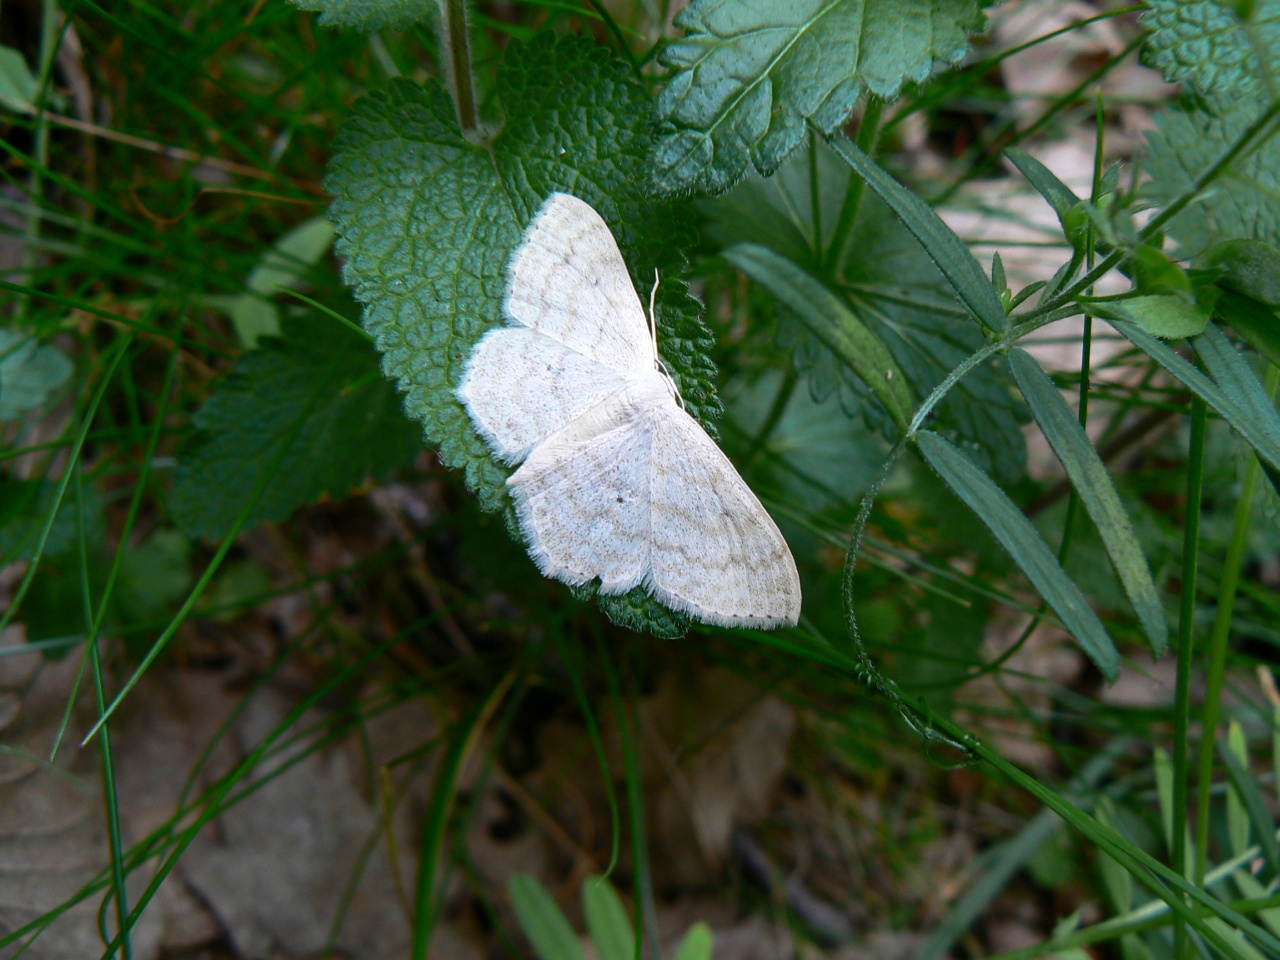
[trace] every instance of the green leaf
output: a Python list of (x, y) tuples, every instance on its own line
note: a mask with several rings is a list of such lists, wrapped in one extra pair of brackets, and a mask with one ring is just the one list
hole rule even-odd
[(66, 355), (52, 345), (39, 345), (33, 334), (10, 329), (0, 329), (0, 421), (13, 419), (44, 404), (51, 394), (63, 386), (72, 373), (73, 365)]
[(1033, 415), (1063, 466), (1093, 522), (1156, 656), (1162, 655), (1167, 647), (1168, 628), (1161, 599), (1129, 516), (1122, 505), (1107, 469), (1078, 420), (1068, 406), (1054, 383), (1025, 351), (1015, 348), (1010, 355), (1010, 365)]
[[(1250, 238), (1280, 246), (1280, 136), (1273, 134), (1256, 149), (1236, 159), (1225, 174), (1204, 190), (1200, 196), (1169, 221), (1166, 232), (1178, 241), (1182, 257), (1189, 258), (1220, 241)], [(1150, 133), (1146, 171), (1151, 177), (1142, 189), (1143, 197), (1157, 207), (1165, 206), (1191, 187), (1198, 176), (1239, 140), (1248, 126), (1258, 118), (1259, 110), (1245, 98), (1220, 104), (1216, 113), (1206, 109), (1166, 112), (1156, 117), (1157, 128)]]
[[(1248, 753), (1242, 729), (1236, 719), (1229, 723), (1227, 743), (1218, 743), (1219, 751), (1227, 766), (1231, 787), (1227, 792), (1227, 830), (1231, 855), (1236, 858), (1246, 851), (1249, 845), (1250, 825), (1248, 812), (1241, 787), (1237, 785), (1237, 778), (1253, 787), (1256, 795), (1256, 784), (1251, 783), (1247, 769)], [(1273, 833), (1272, 827), (1268, 818), (1265, 833)]]
[(928, 463), (990, 529), (1082, 648), (1110, 681), (1118, 675), (1119, 657), (1113, 642), (1079, 590), (1062, 569), (1052, 552), (1030, 522), (996, 484), (969, 461), (959, 450), (937, 434), (925, 431), (915, 435), (916, 442)]
[(1197, 394), (1252, 446), (1262, 459), (1275, 468), (1280, 469), (1280, 420), (1262, 385), (1219, 328), (1212, 325), (1192, 342), (1210, 374), (1206, 375), (1166, 344), (1131, 323), (1113, 320), (1113, 325), (1132, 342), (1155, 360), (1177, 379)]
[(1205, 251), (1197, 260), (1197, 267), (1217, 269), (1217, 285), (1225, 290), (1237, 293), (1271, 307), (1280, 307), (1280, 251), (1274, 245), (1251, 239), (1234, 239), (1217, 244)]
[(602, 877), (592, 876), (583, 883), (581, 894), (588, 930), (595, 945), (600, 960), (633, 960), (635, 945), (632, 923), (618, 895), (610, 883)]
[(1182, 296), (1167, 294), (1151, 294), (1110, 301), (1105, 311), (1099, 309), (1100, 303), (1096, 300), (1086, 304), (1090, 312), (1104, 317), (1131, 321), (1151, 335), (1165, 339), (1179, 339), (1196, 336), (1203, 332), (1209, 323), (1213, 312), (1212, 306), (1193, 302)]
[[(1133, 877), (1124, 866), (1111, 857), (1103, 854), (1097, 862), (1107, 891), (1116, 913), (1121, 914), (1127, 913), (1133, 905)], [(1097, 799), (1095, 810), (1097, 819), (1103, 825), (1121, 833), (1118, 814), (1113, 799), (1102, 793)]]
[[(1253, 13), (1243, 20), (1236, 5), (1218, 0), (1147, 0), (1147, 10), (1138, 22), (1150, 31), (1144, 47), (1144, 61), (1159, 70), (1170, 83), (1190, 83), (1202, 93), (1218, 96), (1245, 96), (1259, 91), (1280, 56), (1280, 0), (1259, 0), (1250, 4)], [(1266, 53), (1268, 69), (1264, 72), (1258, 54), (1260, 50)]]
[[(689, 206), (653, 200), (645, 192), (651, 114), (648, 94), (625, 66), (589, 40), (540, 34), (529, 44), (509, 42), (495, 86), (506, 124), (486, 145), (471, 144), (458, 130), (453, 105), (442, 86), (398, 81), (360, 101), (339, 137), (325, 183), (336, 199), (330, 211), (339, 229), (338, 253), (348, 259), (343, 274), (365, 306), (363, 325), (376, 339), (384, 371), (404, 391), (406, 412), (420, 421), (447, 466), (464, 469), (466, 481), (486, 509), (511, 509), (504, 481), (511, 471), (494, 460), (454, 393), (475, 344), (489, 329), (505, 323), (500, 310), (509, 258), (545, 197), (557, 190), (572, 192), (594, 205), (612, 228), (638, 289), (648, 291), (658, 270), (658, 338), (664, 360), (676, 380), (689, 412), (706, 426), (720, 411), (708, 354), (712, 341), (681, 275), (686, 263), (683, 251), (695, 239)], [(632, 617), (633, 602), (619, 597), (601, 606), (641, 630), (649, 620)]]
[[(957, 365), (985, 343), (980, 328), (966, 321), (943, 277), (910, 233), (877, 197), (864, 195), (847, 247), (855, 253), (845, 262), (838, 287), (831, 287), (859, 321), (888, 349), (904, 375), (914, 403), (930, 393)], [(805, 267), (812, 275), (822, 276), (814, 261), (833, 241), (835, 218), (821, 216), (822, 211), (838, 208), (854, 173), (828, 150), (819, 146), (812, 165), (803, 153), (794, 154), (769, 182), (753, 174), (726, 196), (702, 204), (708, 234), (723, 250), (743, 241), (765, 246)], [(1025, 472), (1026, 451), (1021, 422), (1026, 416), (1001, 360), (996, 359), (964, 377), (936, 409), (935, 429), (973, 448), (983, 467), (1003, 482), (1014, 482)], [(863, 419), (868, 429), (896, 434), (883, 406), (858, 375), (788, 309), (779, 310), (779, 345), (789, 353), (814, 401), (822, 405), (834, 395), (847, 416)], [(813, 198), (817, 193), (819, 217), (813, 215)], [(834, 423), (827, 430), (846, 429)], [(816, 192), (811, 177), (817, 171)]]
[(859, 376), (884, 405), (900, 430), (905, 430), (909, 424), (914, 404), (907, 382), (892, 355), (847, 306), (818, 280), (792, 261), (756, 244), (738, 244), (723, 254), (728, 262), (771, 293), (781, 303), (788, 307), (813, 335)]
[(714, 943), (713, 933), (709, 925), (700, 921), (691, 926), (686, 933), (675, 953), (674, 960), (712, 960)]
[(659, 135), (652, 154), (657, 186), (666, 193), (724, 192), (743, 175), (749, 162), (768, 177), (801, 140), (808, 121), (826, 134), (835, 131), (850, 113), (864, 88), (883, 98), (894, 98), (906, 81), (927, 81), (939, 62), (956, 63), (968, 52), (968, 32), (982, 26), (979, 3), (974, 0), (800, 0), (785, 4), (767, 0), (694, 0), (674, 21), (686, 34), (665, 47), (659, 58), (673, 72), (658, 100)]
[(0, 106), (18, 113), (35, 113), (35, 101), (38, 90), (38, 81), (20, 51), (8, 46), (0, 46)]
[(125, 624), (146, 622), (170, 613), (184, 599), (193, 581), (190, 565), (191, 543), (180, 532), (170, 529), (161, 529), (152, 534), (145, 542), (126, 552), (121, 563), (116, 598), (119, 614)]
[(367, 32), (371, 32), (382, 28), (403, 29), (414, 23), (428, 20), (435, 12), (436, 4), (429, 0), (290, 0), (301, 10), (319, 13), (318, 23), (325, 26), (351, 28)]
[[(6, 564), (30, 558), (56, 499), (57, 484), (43, 480), (22, 480), (0, 475), (0, 563)], [(77, 545), (76, 512), (73, 500), (65, 498), (53, 523), (45, 549), (45, 554), (52, 556), (71, 552)], [(100, 516), (99, 504), (97, 510), (86, 511), (90, 517)], [(86, 488), (86, 499), (92, 494), (93, 488)]]
[(516, 873), (509, 881), (508, 888), (518, 921), (541, 960), (586, 960), (586, 956), (570, 923), (547, 889), (530, 875)]
[(264, 255), (247, 280), (247, 292), (231, 300), (229, 312), (238, 337), (246, 348), (256, 348), (259, 337), (280, 335), (279, 311), (271, 299), (283, 289), (296, 289), (302, 286), (306, 274), (330, 248), (334, 234), (332, 224), (325, 218), (317, 217), (304, 222), (284, 235)]
[(1271, 309), (1251, 299), (1226, 290), (1215, 303), (1215, 312), (1222, 321), (1230, 325), (1256, 350), (1273, 364), (1280, 367), (1280, 310)]
[(1069, 214), (1081, 201), (1072, 190), (1035, 157), (1020, 148), (1010, 147), (1005, 150), (1005, 156), (1019, 170), (1032, 186), (1051, 206), (1069, 236), (1073, 231), (1069, 226)]
[(411, 463), (421, 447), (417, 428), (403, 416), (395, 390), (378, 373), (375, 353), (366, 341), (330, 318), (312, 313), (284, 320), (284, 339), (267, 338), (258, 350), (246, 354), (218, 384), (193, 419), (200, 433), (179, 457), (169, 506), (180, 528), (191, 537), (225, 537), (259, 485), (266, 481), (265, 491), (250, 513), (245, 529), (262, 520), (282, 521), (298, 506), (324, 495), (343, 496), (370, 476), (382, 477)]
[(897, 215), (916, 238), (973, 317), (990, 331), (999, 332), (1007, 327), (1006, 312), (998, 294), (977, 261), (964, 243), (924, 201), (896, 181), (855, 144), (841, 138), (833, 138), (829, 143), (837, 155), (847, 163)]

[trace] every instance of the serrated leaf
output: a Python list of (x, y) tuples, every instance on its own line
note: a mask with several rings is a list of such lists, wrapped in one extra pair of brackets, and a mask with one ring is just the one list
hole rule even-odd
[(666, 46), (659, 57), (673, 73), (658, 100), (659, 135), (653, 151), (654, 180), (665, 193), (724, 192), (743, 175), (750, 161), (762, 175), (771, 175), (800, 141), (808, 121), (825, 133), (834, 132), (849, 114), (864, 88), (885, 99), (895, 97), (906, 81), (925, 82), (938, 63), (956, 63), (968, 52), (968, 32), (980, 28), (982, 16), (977, 0), (800, 0), (784, 4), (766, 0), (696, 0), (674, 19), (686, 35)]
[[(853, 252), (844, 266), (840, 287), (849, 309), (890, 351), (910, 387), (914, 402), (926, 396), (955, 366), (985, 343), (979, 327), (966, 321), (943, 277), (910, 233), (877, 198), (865, 195), (847, 247)], [(805, 156), (797, 153), (768, 182), (753, 175), (726, 196), (701, 205), (708, 219), (707, 233), (725, 249), (743, 241), (763, 245), (812, 269), (813, 246), (825, 249), (832, 241), (834, 217), (818, 217), (823, 229), (820, 242), (815, 245), (810, 166)], [(1020, 421), (1026, 417), (1000, 360), (970, 372), (945, 398), (936, 411), (935, 429), (975, 449), (984, 467), (1002, 482), (1014, 482), (1025, 471), (1026, 449)], [(869, 429), (891, 432), (885, 410), (857, 375), (788, 311), (780, 311), (779, 343), (792, 354), (793, 363), (819, 404), (835, 394), (847, 415), (863, 419)], [(853, 173), (827, 150), (820, 148), (817, 157), (819, 211), (837, 208)]]
[(44, 404), (52, 393), (61, 387), (71, 375), (73, 366), (69, 358), (54, 346), (39, 344), (33, 335), (12, 329), (0, 329), (0, 421), (13, 419)]
[(1025, 351), (1016, 348), (1010, 352), (1010, 366), (1037, 422), (1061, 463), (1094, 525), (1156, 656), (1162, 655), (1167, 647), (1168, 628), (1161, 599), (1129, 516), (1122, 505), (1108, 471), (1078, 420), (1064, 401), (1057, 387)]
[(376, 357), (369, 343), (330, 317), (312, 313), (284, 320), (283, 339), (266, 338), (259, 349), (244, 355), (230, 373), (219, 382), (195, 416), (196, 438), (179, 456), (170, 503), (175, 522), (191, 537), (224, 538), (263, 483), (261, 497), (249, 513), (245, 530), (262, 520), (282, 521), (297, 507), (324, 494), (342, 496), (371, 476), (380, 477), (409, 464), (421, 448), (418, 429), (404, 417), (394, 389), (378, 374)]
[(518, 921), (541, 960), (586, 960), (585, 954), (569, 921), (546, 888), (530, 875), (516, 874), (509, 881), (508, 888)]
[(1217, 244), (1205, 251), (1197, 260), (1197, 267), (1217, 269), (1217, 285), (1223, 289), (1242, 295), (1271, 307), (1280, 307), (1280, 251), (1272, 244), (1250, 239), (1234, 239)]
[(738, 244), (723, 254), (729, 263), (766, 289), (791, 310), (811, 332), (848, 367), (855, 372), (884, 405), (900, 430), (905, 430), (910, 420), (914, 405), (907, 383), (892, 355), (847, 306), (819, 281), (795, 263), (765, 247), (755, 244)]
[(418, 22), (426, 21), (433, 15), (436, 5), (430, 0), (289, 0), (298, 8), (305, 11), (319, 13), (318, 22), (323, 26), (351, 28), (367, 32), (385, 28), (402, 29)]
[(1209, 372), (1208, 376), (1166, 344), (1131, 323), (1113, 320), (1113, 326), (1205, 401), (1252, 446), (1262, 459), (1275, 468), (1280, 469), (1280, 420), (1262, 385), (1222, 331), (1212, 324), (1192, 343)]
[[(1195, 200), (1170, 220), (1165, 230), (1178, 241), (1181, 256), (1189, 259), (1219, 241), (1249, 238), (1280, 246), (1280, 137), (1274, 132), (1255, 149), (1236, 159), (1225, 172)], [(1215, 102), (1216, 112), (1206, 109), (1164, 112), (1156, 117), (1157, 128), (1148, 135), (1148, 154), (1145, 166), (1150, 176), (1141, 193), (1154, 206), (1163, 207), (1192, 186), (1196, 178), (1230, 148), (1259, 116), (1259, 109), (1246, 99)]]
[[(1276, 0), (1256, 0), (1247, 19), (1242, 19), (1237, 5), (1219, 0), (1147, 0), (1147, 10), (1138, 22), (1150, 31), (1144, 45), (1144, 61), (1159, 70), (1169, 83), (1190, 83), (1202, 93), (1218, 96), (1247, 96), (1265, 85), (1267, 74), (1274, 70), (1280, 54), (1280, 2)], [(1259, 61), (1259, 51), (1264, 51), (1266, 70)]]
[(894, 212), (917, 240), (975, 319), (990, 331), (999, 332), (1007, 327), (1006, 311), (998, 295), (982, 268), (962, 240), (947, 226), (930, 206), (888, 174), (854, 143), (839, 138), (828, 141), (834, 152), (851, 167)]
[(1076, 641), (1110, 681), (1118, 675), (1119, 657), (1113, 642), (1079, 590), (1067, 575), (1035, 528), (1003, 491), (956, 448), (939, 435), (924, 430), (915, 437), (917, 445), (930, 465), (987, 526), (1009, 553)]
[(633, 960), (635, 946), (634, 933), (631, 921), (618, 895), (610, 883), (602, 877), (592, 876), (583, 883), (581, 895), (588, 931), (596, 948), (600, 960)]
[[(719, 412), (708, 353), (712, 341), (681, 275), (694, 230), (688, 205), (653, 201), (645, 192), (650, 115), (648, 94), (624, 65), (589, 40), (541, 34), (529, 44), (509, 42), (495, 86), (506, 124), (486, 145), (471, 143), (459, 133), (452, 103), (442, 86), (398, 81), (360, 101), (340, 134), (325, 185), (336, 198), (330, 212), (339, 229), (338, 252), (348, 258), (343, 274), (365, 306), (363, 322), (381, 351), (383, 368), (405, 394), (406, 411), (421, 422), (446, 465), (464, 470), (466, 481), (486, 509), (511, 509), (504, 482), (511, 471), (495, 462), (454, 393), (475, 344), (490, 329), (505, 322), (500, 312), (507, 264), (530, 219), (550, 192), (570, 191), (595, 206), (613, 230), (638, 289), (648, 291), (658, 270), (658, 337), (663, 359), (675, 378), (689, 412), (706, 426)], [(631, 617), (629, 600), (619, 598), (601, 605), (625, 624), (643, 630), (646, 619)], [(654, 617), (679, 623), (665, 611)]]

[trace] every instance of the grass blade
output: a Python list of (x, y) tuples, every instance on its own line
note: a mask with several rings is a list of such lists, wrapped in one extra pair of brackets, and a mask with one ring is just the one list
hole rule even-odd
[(938, 434), (926, 431), (916, 434), (916, 442), (929, 464), (991, 530), (1083, 649), (1110, 681), (1118, 675), (1119, 657), (1113, 642), (1075, 584), (1067, 575), (1037, 530), (1001, 489), (954, 446)]

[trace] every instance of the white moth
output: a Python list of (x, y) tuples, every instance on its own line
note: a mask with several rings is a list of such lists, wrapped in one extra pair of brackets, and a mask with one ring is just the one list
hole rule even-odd
[(532, 557), (544, 574), (577, 586), (599, 578), (603, 594), (622, 594), (641, 584), (663, 605), (714, 625), (767, 627), (797, 623), (802, 598), (794, 560), (777, 526), (718, 447), (685, 409), (658, 355), (652, 301), (647, 318), (612, 233), (595, 209), (576, 197), (556, 192), (542, 205), (509, 263), (504, 309), (509, 325), (492, 330), (475, 346), (457, 392), (479, 433), (503, 462), (520, 465), (507, 482)]

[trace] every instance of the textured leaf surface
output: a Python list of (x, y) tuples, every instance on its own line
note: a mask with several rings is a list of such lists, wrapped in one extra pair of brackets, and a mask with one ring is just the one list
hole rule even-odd
[(1122, 505), (1108, 471), (1075, 415), (1067, 405), (1057, 387), (1025, 351), (1015, 348), (1010, 355), (1011, 367), (1036, 420), (1064, 468), (1094, 524), (1127, 595), (1156, 655), (1162, 655), (1167, 645), (1168, 627), (1160, 597), (1130, 518)]
[[(1179, 241), (1181, 256), (1192, 257), (1219, 241), (1248, 238), (1280, 246), (1280, 135), (1274, 132), (1259, 148), (1234, 161), (1228, 171), (1168, 223), (1167, 232)], [(1247, 101), (1234, 101), (1215, 113), (1208, 110), (1170, 111), (1157, 117), (1157, 129), (1150, 134), (1146, 167), (1151, 176), (1143, 194), (1157, 206), (1164, 206), (1192, 186), (1194, 179), (1231, 147), (1259, 114)]]
[(990, 529), (1082, 648), (1109, 680), (1118, 674), (1119, 658), (1113, 642), (1074, 582), (1070, 579), (1036, 529), (1001, 489), (958, 450), (939, 435), (926, 431), (915, 436), (918, 446), (931, 466)]
[[(542, 35), (529, 44), (509, 43), (495, 86), (507, 121), (484, 147), (469, 142), (458, 132), (453, 105), (443, 87), (398, 81), (359, 102), (339, 138), (325, 184), (336, 197), (331, 213), (339, 228), (338, 251), (347, 258), (345, 277), (365, 306), (363, 324), (376, 339), (384, 370), (405, 394), (406, 411), (421, 422), (446, 465), (464, 470), (467, 482), (487, 509), (510, 508), (504, 482), (510, 471), (495, 462), (454, 393), (475, 344), (489, 329), (505, 322), (500, 312), (508, 262), (530, 219), (550, 193), (559, 190), (575, 194), (595, 206), (613, 230), (638, 290), (649, 291), (657, 269), (662, 279), (658, 294), (659, 345), (691, 413), (706, 425), (719, 411), (708, 358), (711, 338), (698, 316), (700, 306), (679, 278), (693, 234), (687, 206), (652, 201), (645, 193), (650, 116), (648, 95), (623, 66), (595, 44), (579, 38)], [(600, 602), (612, 617), (637, 628), (679, 633), (680, 622), (655, 613), (664, 628), (645, 619), (654, 606), (646, 597), (630, 596)]]
[[(910, 388), (915, 405), (961, 361), (985, 343), (980, 329), (966, 318), (947, 283), (916, 240), (878, 199), (865, 195), (849, 246), (853, 252), (844, 270), (841, 291), (849, 308), (890, 351)], [(711, 238), (726, 249), (740, 242), (762, 244), (803, 265), (812, 260), (814, 228), (807, 157), (797, 154), (769, 182), (752, 176), (723, 198), (705, 204)], [(1001, 362), (985, 365), (966, 376), (938, 407), (933, 427), (963, 445), (1001, 482), (1014, 482), (1025, 470), (1026, 448), (1020, 422), (1025, 416)], [(836, 394), (849, 416), (862, 416), (871, 430), (887, 428), (886, 411), (859, 376), (789, 311), (782, 312), (780, 338), (818, 402)], [(851, 171), (824, 149), (819, 152), (819, 209), (837, 210)], [(833, 218), (823, 218), (822, 246), (829, 244)]]
[(762, 0), (696, 0), (674, 20), (686, 35), (663, 49), (662, 63), (674, 72), (658, 101), (660, 134), (654, 150), (655, 180), (667, 192), (723, 192), (742, 176), (749, 162), (769, 176), (799, 142), (809, 120), (824, 132), (834, 131), (850, 112), (864, 88), (881, 97), (894, 97), (905, 82), (926, 80), (938, 62), (956, 63), (968, 50), (967, 34), (982, 24), (977, 0)]
[(295, 508), (324, 494), (342, 496), (371, 476), (380, 477), (410, 463), (421, 448), (418, 429), (404, 417), (394, 389), (378, 374), (376, 356), (368, 343), (330, 317), (309, 315), (285, 320), (283, 339), (265, 338), (259, 349), (245, 355), (217, 386), (194, 418), (198, 437), (179, 457), (170, 504), (176, 522), (189, 536), (224, 537), (264, 483), (261, 496), (249, 514), (245, 529), (262, 520), (283, 521)]
[(1257, 0), (1249, 17), (1242, 21), (1236, 4), (1214, 0), (1148, 0), (1148, 9), (1139, 22), (1150, 31), (1144, 50), (1146, 62), (1161, 71), (1167, 81), (1173, 83), (1189, 82), (1202, 93), (1214, 95), (1248, 94), (1257, 90), (1264, 82), (1263, 68), (1257, 52), (1263, 50), (1273, 70), (1280, 55), (1280, 0)]
[(319, 12), (318, 22), (324, 26), (353, 28), (369, 32), (384, 28), (401, 29), (416, 22), (425, 21), (432, 15), (435, 5), (431, 0), (290, 0), (303, 11)]
[(14, 418), (45, 403), (50, 394), (62, 386), (72, 374), (73, 365), (66, 355), (53, 346), (39, 344), (34, 337), (15, 330), (0, 330), (0, 421)]

